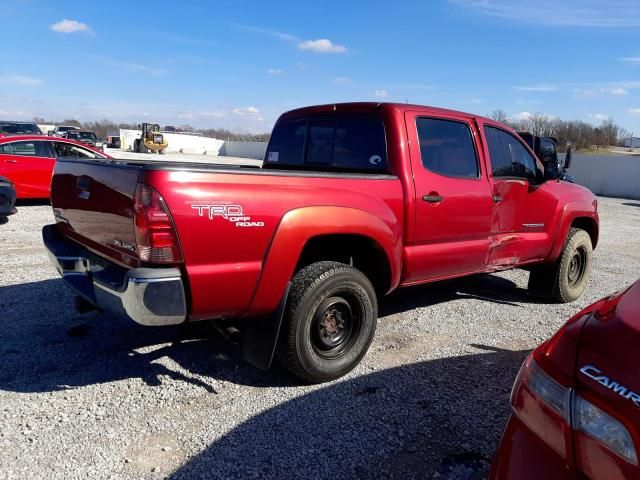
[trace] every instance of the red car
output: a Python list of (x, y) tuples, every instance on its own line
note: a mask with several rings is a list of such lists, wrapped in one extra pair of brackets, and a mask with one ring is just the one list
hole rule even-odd
[(52, 204), (57, 223), (44, 228), (43, 237), (59, 272), (88, 303), (104, 310), (115, 311), (145, 325), (164, 325), (207, 319), (221, 320), (221, 326), (245, 330), (245, 353), (253, 365), (269, 366), (275, 348), (280, 362), (304, 380), (319, 382), (339, 377), (355, 367), (368, 350), (376, 328), (378, 298), (399, 287), (518, 267), (530, 269), (530, 289), (561, 302), (573, 301), (584, 292), (591, 270), (591, 254), (598, 241), (599, 221), (596, 198), (588, 189), (544, 176), (543, 167), (516, 132), (492, 120), (465, 113), (407, 104), (354, 103), (311, 107), (284, 113), (275, 125), (262, 168), (168, 162), (59, 160), (52, 183)]
[(516, 380), (511, 397), (512, 412), (493, 463), (490, 480), (565, 480), (574, 479), (616, 480), (640, 478), (639, 456), (640, 436), (640, 378), (637, 361), (640, 350), (640, 281), (625, 290), (612, 295), (588, 307), (577, 314), (553, 337), (535, 350), (525, 362)]
[(49, 198), (51, 179), (57, 157), (71, 157), (93, 159), (110, 159), (111, 157), (95, 149), (76, 141), (54, 137), (38, 135), (0, 136), (0, 176), (6, 177), (14, 183), (17, 199), (40, 198)]

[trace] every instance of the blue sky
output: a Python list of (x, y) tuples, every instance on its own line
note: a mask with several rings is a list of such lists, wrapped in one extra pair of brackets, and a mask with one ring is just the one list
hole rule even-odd
[(105, 118), (120, 121), (153, 120), (163, 124), (221, 127), (247, 131), (268, 131), (281, 112), (303, 105), (348, 101), (398, 101), (439, 106), (485, 114), (499, 107), (515, 118), (536, 112), (565, 119), (582, 119), (596, 124), (610, 116), (640, 137), (640, 0), (524, 1), (517, 0), (350, 1), (161, 1), (63, 2), (0, 0), (0, 119), (41, 117), (58, 120), (68, 116), (90, 121)]

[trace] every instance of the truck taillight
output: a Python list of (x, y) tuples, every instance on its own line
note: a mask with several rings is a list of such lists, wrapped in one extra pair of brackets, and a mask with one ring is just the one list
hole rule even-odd
[(176, 231), (168, 209), (162, 197), (152, 188), (144, 184), (139, 183), (136, 189), (134, 207), (135, 234), (138, 254), (142, 261), (154, 263), (173, 263), (183, 261)]

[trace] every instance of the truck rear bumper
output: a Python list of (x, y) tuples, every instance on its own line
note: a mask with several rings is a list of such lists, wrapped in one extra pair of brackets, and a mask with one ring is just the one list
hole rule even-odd
[(148, 326), (157, 326), (178, 324), (184, 322), (187, 316), (187, 306), (184, 288), (180, 270), (176, 268), (144, 268), (126, 269), (108, 261), (58, 234), (55, 224), (43, 227), (43, 240), (53, 264), (67, 284), (78, 294), (99, 309), (127, 317), (140, 324)]

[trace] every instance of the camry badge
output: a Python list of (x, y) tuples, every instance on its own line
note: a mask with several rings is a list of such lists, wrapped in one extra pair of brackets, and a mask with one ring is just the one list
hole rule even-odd
[(640, 407), (640, 394), (636, 393), (605, 375), (603, 375), (601, 370), (594, 366), (590, 365), (581, 367), (580, 372), (586, 376), (594, 380), (610, 390), (624, 398), (633, 402), (636, 406)]

